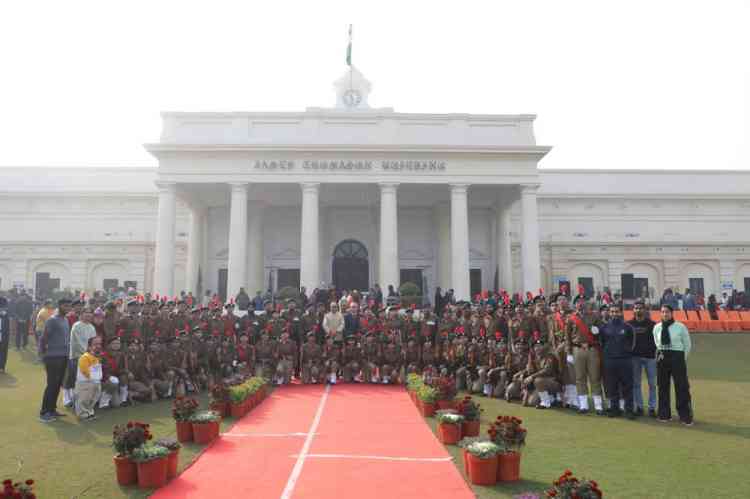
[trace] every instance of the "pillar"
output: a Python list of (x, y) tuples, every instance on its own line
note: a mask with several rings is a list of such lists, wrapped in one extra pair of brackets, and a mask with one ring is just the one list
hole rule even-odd
[(247, 286), (247, 247), (248, 187), (248, 183), (230, 183), (231, 192), (228, 259), (227, 288), (227, 301), (235, 297), (241, 288)]
[(320, 285), (320, 231), (319, 208), (319, 183), (301, 183), (302, 195), (301, 232), (300, 255), (300, 285), (306, 288), (308, 293)]
[(540, 264), (539, 227), (537, 201), (537, 192), (539, 185), (535, 184), (524, 184), (520, 186), (521, 192), (521, 204), (522, 218), (521, 231), (522, 235), (521, 246), (522, 273), (523, 289), (516, 290), (525, 294), (528, 291), (535, 293), (540, 286)]
[(259, 202), (251, 204), (251, 209), (249, 215), (249, 219), (247, 239), (248, 257), (248, 289), (245, 289), (252, 298), (257, 291), (264, 292), (267, 286), (265, 269), (263, 227), (264, 207), (262, 203)]
[(440, 287), (444, 291), (451, 288), (451, 209), (449, 203), (438, 203), (434, 210), (434, 218), (435, 230), (437, 237), (437, 271), (436, 276), (437, 280), (436, 287)]
[(400, 274), (398, 244), (398, 206), (397, 193), (398, 183), (380, 183), (380, 233), (379, 256), (379, 284), (385, 292), (388, 285), (393, 285), (396, 290), (400, 284)]
[[(205, 228), (206, 210), (200, 206), (190, 206), (190, 222), (188, 240), (186, 274), (186, 279), (185, 292), (192, 292), (193, 296), (197, 298), (198, 288), (198, 277), (203, 259), (203, 241)], [(205, 273), (205, 268), (201, 270)]]
[(176, 196), (176, 184), (172, 182), (155, 182), (158, 189), (158, 212), (154, 267), (154, 282), (153, 291), (162, 296), (173, 296), (175, 254)]
[(510, 295), (514, 292), (512, 258), (511, 220), (512, 206), (514, 200), (509, 193), (503, 193), (498, 201), (496, 207), (497, 229), (497, 241), (496, 245), (497, 251), (498, 276), (499, 274), (498, 284), (501, 289), (505, 289)]
[(452, 268), (451, 275), (452, 289), (457, 300), (470, 300), (470, 276), (469, 243), (468, 210), (468, 184), (452, 184), (451, 189), (451, 254)]

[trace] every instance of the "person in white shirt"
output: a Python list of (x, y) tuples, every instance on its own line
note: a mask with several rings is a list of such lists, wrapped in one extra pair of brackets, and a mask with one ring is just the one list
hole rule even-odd
[(69, 379), (63, 391), (63, 399), (65, 407), (73, 407), (74, 403), (75, 374), (77, 370), (78, 358), (87, 351), (89, 338), (96, 336), (96, 330), (93, 324), (93, 310), (87, 307), (82, 311), (80, 320), (72, 326), (70, 334), (69, 370), (67, 375)]

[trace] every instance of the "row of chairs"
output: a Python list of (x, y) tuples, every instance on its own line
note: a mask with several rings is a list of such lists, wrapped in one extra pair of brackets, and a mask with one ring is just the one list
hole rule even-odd
[[(674, 312), (674, 319), (685, 324), (690, 331), (717, 332), (737, 332), (750, 331), (750, 311), (733, 311), (719, 310), (717, 313), (719, 319), (712, 319), (707, 310), (695, 311), (685, 311), (679, 310)], [(662, 319), (659, 311), (650, 311), (651, 320), (658, 322)], [(632, 310), (626, 310), (623, 313), (625, 321), (633, 319), (634, 314)]]

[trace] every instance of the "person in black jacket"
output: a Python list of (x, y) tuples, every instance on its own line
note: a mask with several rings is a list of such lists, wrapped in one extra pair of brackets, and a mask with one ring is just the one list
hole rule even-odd
[(8, 309), (8, 300), (4, 297), (0, 296), (0, 373), (4, 373), (6, 365), (10, 336), (10, 315)]
[(21, 290), (20, 295), (16, 302), (14, 315), (16, 319), (16, 349), (18, 350), (26, 348), (28, 344), (29, 326), (34, 309), (33, 303), (31, 299), (28, 295), (25, 290)]
[(624, 409), (628, 419), (635, 419), (635, 414), (633, 404), (633, 377), (632, 356), (634, 345), (634, 333), (632, 327), (623, 321), (620, 306), (613, 303), (609, 308), (611, 320), (600, 330), (599, 340), (603, 347), (603, 353), (606, 387), (606, 392), (610, 400), (609, 417), (615, 417), (622, 414), (618, 394), (624, 398)]
[(344, 319), (344, 338), (345, 340), (350, 337), (358, 335), (360, 332), (360, 322), (359, 305), (357, 302), (353, 302), (349, 307), (349, 311), (345, 314)]
[(645, 368), (648, 384), (648, 415), (653, 418), (657, 418), (656, 407), (657, 400), (656, 381), (657, 374), (656, 359), (656, 345), (653, 339), (653, 329), (655, 322), (651, 320), (643, 301), (639, 301), (634, 304), (634, 318), (627, 323), (633, 328), (635, 339), (635, 344), (633, 352), (633, 385), (634, 407), (636, 414), (644, 415), (644, 404), (642, 390), (642, 373)]

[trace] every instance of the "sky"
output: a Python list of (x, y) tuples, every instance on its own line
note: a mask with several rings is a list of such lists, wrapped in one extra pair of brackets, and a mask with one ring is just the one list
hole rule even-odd
[(750, 169), (750, 0), (674, 1), (465, 1), (461, 2), (383, 1), (204, 1), (130, 0), (126, 2), (25, 0), (0, 2), (0, 166), (151, 166), (157, 163), (142, 146), (159, 140), (161, 111), (294, 111), (334, 105), (332, 82), (344, 73), (348, 24), (353, 23), (353, 62), (373, 84), (369, 105), (416, 113), (531, 113), (539, 115), (535, 124), (537, 143), (554, 147), (540, 165), (549, 168)]

